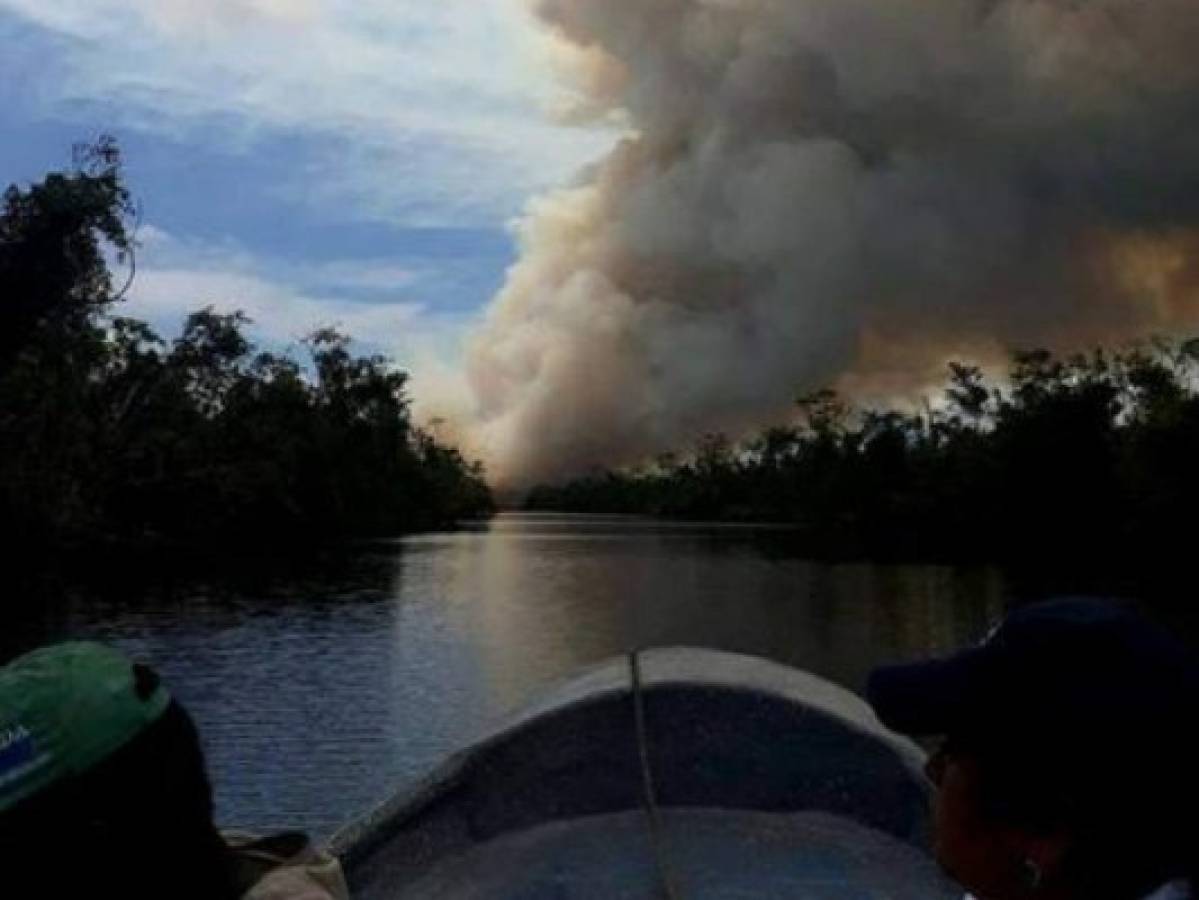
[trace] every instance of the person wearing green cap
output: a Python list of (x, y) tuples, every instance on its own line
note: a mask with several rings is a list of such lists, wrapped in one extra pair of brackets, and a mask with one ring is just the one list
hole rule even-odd
[(349, 895), (337, 860), (313, 848), (302, 834), (226, 839), (213, 824), (212, 794), (196, 729), (185, 709), (171, 697), (152, 669), (133, 663), (118, 650), (96, 643), (78, 641), (35, 650), (0, 668), (0, 854), (7, 884), (22, 886), (21, 896), (64, 897), (80, 896), (222, 900), (343, 900)]

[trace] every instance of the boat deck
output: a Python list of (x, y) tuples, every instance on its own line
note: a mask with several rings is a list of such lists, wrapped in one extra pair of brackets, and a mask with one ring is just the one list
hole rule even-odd
[(584, 898), (893, 898), (961, 897), (927, 855), (930, 786), (922, 774), (923, 754), (914, 744), (885, 730), (860, 698), (819, 678), (768, 661), (707, 650), (667, 649), (605, 663), (569, 682), (451, 758), (423, 782), (396, 796), (334, 837), (330, 848), (342, 859), (355, 899), (486, 898), (577, 900)]
[[(691, 809), (663, 811), (661, 845), (675, 894), (686, 900), (801, 900), (938, 900), (962, 896), (940, 877), (932, 861), (909, 845), (840, 817), (820, 813), (780, 814)], [(436, 866), (417, 881), (405, 884), (404, 872), (387, 873), (385, 859), (355, 895), (362, 900), (394, 900), (448, 898), (459, 900), (647, 900), (664, 896), (645, 814), (629, 812), (553, 823), (496, 839)]]

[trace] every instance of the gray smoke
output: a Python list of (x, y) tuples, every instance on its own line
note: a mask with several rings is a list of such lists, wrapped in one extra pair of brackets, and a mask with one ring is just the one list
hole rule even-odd
[(994, 354), (1017, 345), (1068, 346), (1196, 326), (1199, 316), (1199, 2), (1186, 0), (538, 0), (534, 11), (563, 44), (579, 100), (574, 116), (625, 120), (629, 135), (576, 185), (535, 202), (520, 229), (522, 254), (469, 346), (467, 373), (475, 407), (465, 433), (501, 485), (516, 486), (687, 445), (708, 430), (740, 431), (783, 414), (800, 391), (837, 381), (856, 390), (899, 394), (923, 384), (951, 353)]

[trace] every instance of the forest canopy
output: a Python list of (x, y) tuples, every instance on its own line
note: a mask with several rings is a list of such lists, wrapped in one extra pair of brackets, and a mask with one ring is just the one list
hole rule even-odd
[(316, 330), (295, 351), (273, 352), (256, 347), (246, 333), (252, 323), (240, 312), (222, 314), (207, 306), (189, 315), (178, 337), (166, 341), (145, 322), (116, 314), (134, 275), (136, 209), (123, 178), (118, 146), (109, 138), (76, 149), (74, 166), (25, 188), (9, 186), (0, 209), (0, 515), (22, 542), (42, 547), (117, 541), (199, 543), (270, 542), (378, 535), (442, 526), (492, 511), (481, 467), (412, 422), (406, 375), (384, 357), (355, 355), (350, 337), (330, 327)]
[(567, 483), (538, 487), (527, 496), (528, 508), (601, 513), (636, 513), (690, 519), (777, 522), (794, 526), (810, 550), (833, 555), (1097, 566), (1108, 562), (1168, 564), (1187, 559), (1199, 498), (1199, 339), (1187, 342), (1158, 340), (1125, 349), (1062, 357), (1042, 349), (1014, 353), (1007, 374), (989, 378), (977, 364), (951, 363), (943, 389), (920, 410), (856, 409), (828, 389), (799, 398), (794, 421), (766, 429), (752, 439), (735, 445), (721, 435), (708, 435), (690, 454), (662, 456), (655, 464), (632, 469), (596, 471)]

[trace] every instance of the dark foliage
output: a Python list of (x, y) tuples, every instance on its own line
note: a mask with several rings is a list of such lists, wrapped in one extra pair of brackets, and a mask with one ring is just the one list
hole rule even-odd
[(246, 316), (203, 309), (190, 315), (180, 336), (168, 344), (145, 323), (111, 314), (125, 288), (115, 289), (109, 259), (133, 273), (133, 207), (121, 177), (119, 152), (110, 140), (78, 152), (76, 168), (25, 189), (9, 187), (0, 216), (0, 516), (25, 544), (44, 547), (112, 541), (196, 543), (318, 541), (337, 537), (386, 534), (443, 525), (491, 511), (491, 499), (480, 468), (411, 423), (405, 375), (383, 358), (352, 355), (348, 337), (328, 328), (306, 338), (299, 357), (257, 351), (245, 334)]
[(735, 447), (718, 436), (708, 437), (688, 458), (664, 457), (653, 466), (623, 471), (600, 471), (562, 485), (539, 487), (527, 497), (530, 508), (586, 512), (639, 513), (680, 518), (750, 520), (791, 523), (811, 549), (831, 554), (916, 559), (948, 559), (1096, 567), (1118, 561), (1131, 565), (1175, 563), (1184, 560), (1199, 499), (1199, 343), (1158, 342), (1124, 351), (1060, 358), (1044, 350), (1016, 353), (1005, 379), (989, 380), (978, 367), (954, 363), (941, 397), (920, 413), (850, 410), (829, 390), (800, 399), (797, 422), (765, 430), (756, 439)]

